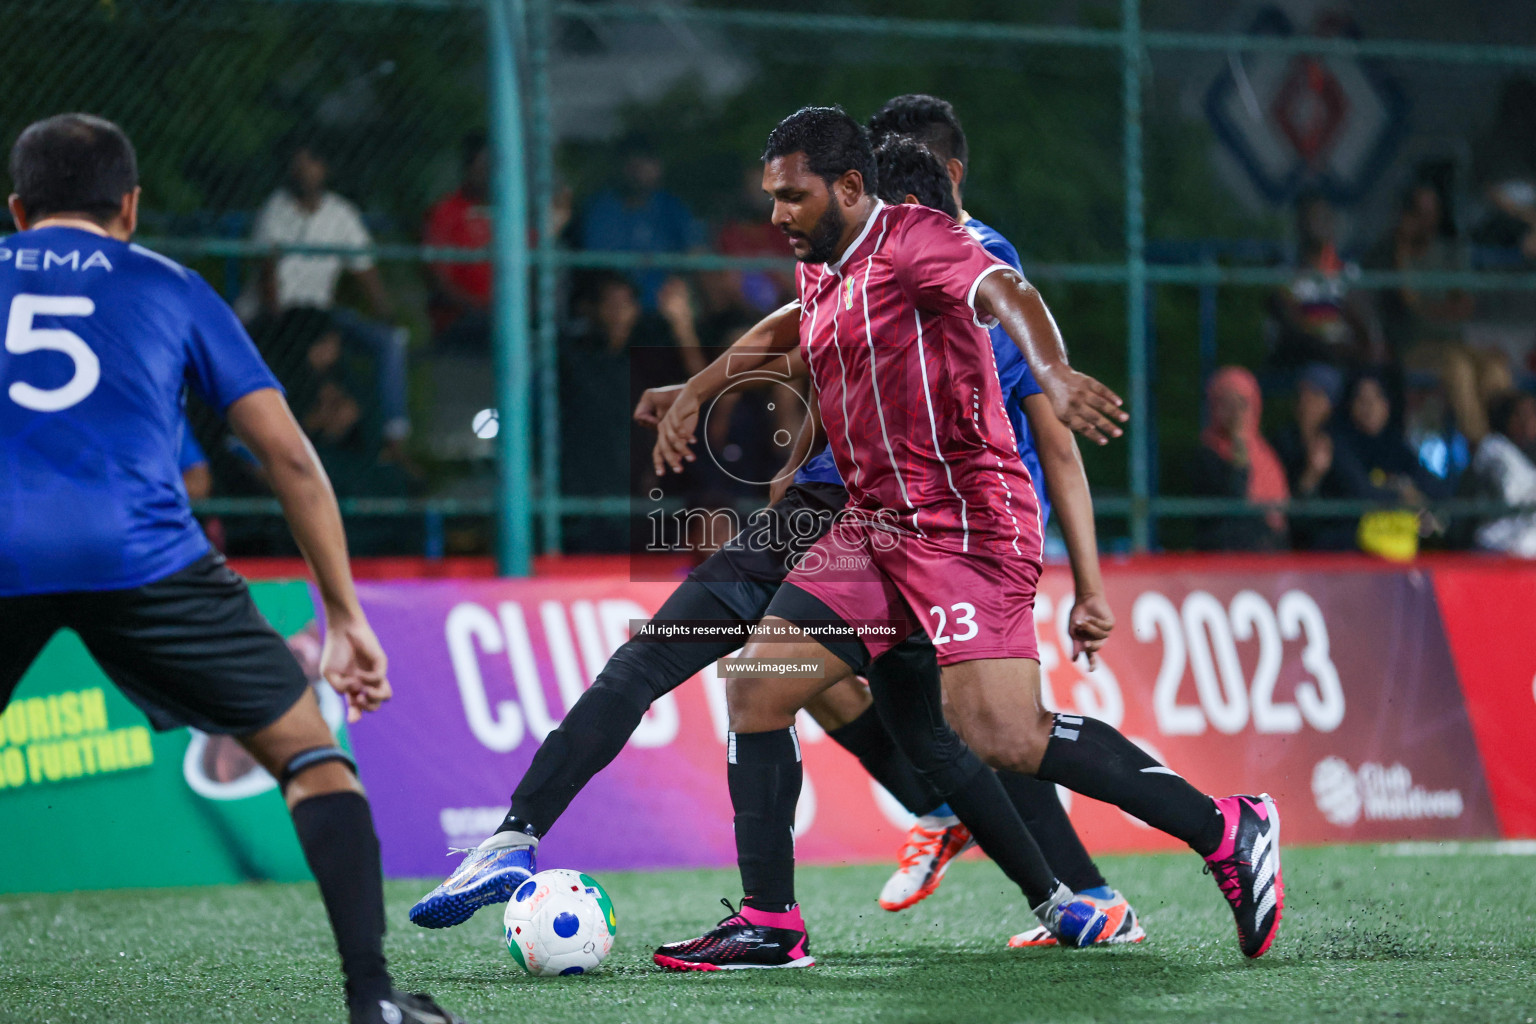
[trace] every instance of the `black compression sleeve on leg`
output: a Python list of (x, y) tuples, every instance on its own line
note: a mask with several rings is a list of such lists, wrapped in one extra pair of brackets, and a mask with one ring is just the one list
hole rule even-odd
[(906, 641), (871, 664), (868, 676), (876, 707), (891, 734), (916, 767), (972, 833), (978, 844), (1022, 890), (1033, 908), (1046, 901), (1057, 889), (1055, 874), (1007, 796), (995, 773), (986, 767), (949, 726), (942, 715), (939, 670), (931, 647), (920, 641)]
[(385, 924), (379, 845), (367, 799), (353, 790), (322, 794), (302, 800), (293, 806), (291, 815), (305, 858), (318, 884), (340, 953), (349, 1004), (364, 1005), (389, 998), (391, 986), (382, 947)]
[(1116, 806), (1148, 824), (1185, 842), (1203, 856), (1211, 854), (1220, 842), (1223, 818), (1215, 811), (1213, 801), (1105, 723), (1092, 718), (1058, 714), (1036, 777)]
[[(547, 736), (513, 794), (510, 812), (498, 831), (525, 831), (541, 837), (555, 822), (582, 788), (620, 753), (652, 701), (680, 685), (705, 666), (741, 646), (739, 640), (729, 638), (698, 641), (630, 640), (621, 646), (557, 728)], [(655, 623), (717, 621), (732, 623), (740, 621), (700, 584), (690, 579), (677, 588), (651, 621)]]
[(855, 756), (870, 775), (898, 800), (909, 812), (920, 816), (929, 814), (943, 804), (943, 799), (921, 775), (909, 759), (899, 748), (880, 720), (877, 709), (871, 706), (847, 725), (827, 731), (828, 736)]
[(999, 780), (1012, 803), (1060, 880), (1076, 893), (1107, 885), (1101, 873), (1083, 845), (1060, 801), (1054, 785), (1034, 777), (1008, 771), (998, 771)]
[(745, 903), (759, 910), (784, 913), (794, 905), (794, 815), (803, 779), (798, 740), (793, 727), (786, 729), (752, 733), (730, 733), (728, 741), (728, 785), (734, 811), (734, 828)]

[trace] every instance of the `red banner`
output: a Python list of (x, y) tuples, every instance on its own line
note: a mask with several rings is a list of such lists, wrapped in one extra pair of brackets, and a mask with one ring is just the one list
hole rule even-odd
[[(1215, 568), (1166, 574), (1138, 568), (1107, 572), (1106, 587), (1119, 623), (1095, 674), (1062, 662), (1072, 583), (1064, 572), (1047, 573), (1037, 611), (1044, 668), (1057, 709), (1102, 717), (1208, 793), (1269, 791), (1280, 804), (1287, 842), (1309, 843), (1492, 835), (1495, 819), (1429, 577), (1413, 571), (1355, 569), (1333, 572), (1237, 571)], [(1074, 797), (1070, 812), (1090, 848), (1128, 850), (1179, 845), (1109, 807)]]
[(1504, 836), (1536, 838), (1536, 568), (1498, 564), (1438, 569), (1434, 575), (1436, 592), (1490, 789), (1495, 802)]

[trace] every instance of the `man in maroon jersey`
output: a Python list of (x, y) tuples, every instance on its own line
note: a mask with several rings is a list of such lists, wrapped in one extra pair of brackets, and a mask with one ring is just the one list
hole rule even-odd
[[(754, 362), (799, 345), (817, 388), (821, 419), (851, 498), (843, 519), (811, 549), (772, 601), (744, 656), (824, 665), (809, 678), (774, 674), (729, 681), (728, 775), (745, 897), (741, 908), (703, 936), (659, 948), (656, 963), (674, 969), (810, 966), (808, 936), (793, 894), (793, 816), (802, 778), (793, 715), (815, 694), (924, 631), (938, 650), (945, 714), (988, 764), (1033, 775), (1114, 805), (1183, 840), (1204, 857), (1236, 916), (1241, 949), (1250, 957), (1266, 952), (1278, 928), (1282, 900), (1277, 810), (1268, 795), (1211, 800), (1101, 721), (1043, 710), (1032, 609), (1041, 563), (1041, 532), (1034, 486), (1017, 454), (985, 327), (998, 320), (1018, 345), (1060, 416), (1092, 437), (1116, 433), (1114, 396), (1067, 366), (1061, 338), (1037, 291), (940, 212), (913, 205), (889, 206), (874, 198), (874, 159), (864, 129), (836, 107), (802, 109), (783, 121), (768, 138), (763, 185), (774, 201), (772, 220), (790, 239), (799, 260), (799, 299), (759, 329), (688, 383), (659, 426), (656, 459), (677, 470), (689, 452), (699, 407)], [(1043, 924), (1071, 946), (1091, 943), (1106, 922), (1056, 881), (1037, 849), (1038, 871), (1030, 900)]]

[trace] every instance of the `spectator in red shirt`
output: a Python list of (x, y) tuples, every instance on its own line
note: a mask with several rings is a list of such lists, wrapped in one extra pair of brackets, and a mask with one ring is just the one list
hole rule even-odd
[[(434, 292), (431, 302), (434, 337), (441, 346), (486, 351), (489, 346), (489, 313), (492, 297), (493, 266), (489, 260), (478, 262), (445, 262), (429, 264)], [(462, 141), (463, 169), (459, 188), (438, 200), (428, 213), (423, 235), (425, 245), (458, 248), (487, 248), (492, 242), (492, 227), (489, 204), (490, 154), (485, 135), (473, 132)]]

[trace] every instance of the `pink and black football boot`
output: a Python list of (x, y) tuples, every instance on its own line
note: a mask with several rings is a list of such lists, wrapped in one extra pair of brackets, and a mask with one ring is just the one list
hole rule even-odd
[(1284, 892), (1280, 854), (1280, 820), (1275, 802), (1267, 793), (1256, 796), (1238, 795), (1213, 800), (1224, 821), (1222, 843), (1206, 860), (1206, 871), (1214, 876), (1235, 917), (1240, 947), (1245, 957), (1256, 958), (1267, 952), (1277, 935), (1284, 904)]
[(744, 905), (737, 912), (727, 900), (721, 900), (732, 913), (703, 936), (661, 946), (654, 952), (654, 962), (664, 969), (684, 971), (704, 971), (809, 967), (815, 963), (809, 952), (809, 939), (797, 904), (786, 912), (776, 913), (766, 912)]

